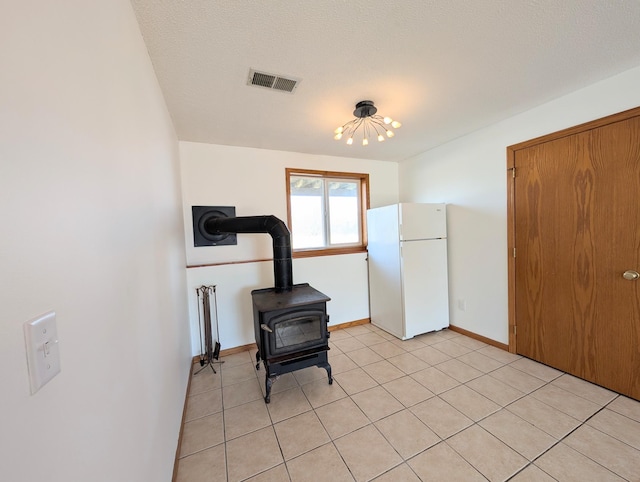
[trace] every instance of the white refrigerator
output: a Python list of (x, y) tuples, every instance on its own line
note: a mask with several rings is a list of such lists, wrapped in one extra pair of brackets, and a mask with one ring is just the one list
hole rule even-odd
[(403, 340), (411, 338), (420, 334), (449, 327), (448, 273), (447, 264), (446, 204), (401, 203), (367, 210), (368, 256), (370, 298), (370, 317), (373, 324)]

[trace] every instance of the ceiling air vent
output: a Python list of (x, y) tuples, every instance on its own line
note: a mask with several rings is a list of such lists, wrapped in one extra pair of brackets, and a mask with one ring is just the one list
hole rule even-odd
[(251, 68), (249, 75), (248, 85), (257, 86), (279, 91), (293, 93), (297, 87), (301, 80), (301, 79), (290, 78), (268, 73), (256, 71)]

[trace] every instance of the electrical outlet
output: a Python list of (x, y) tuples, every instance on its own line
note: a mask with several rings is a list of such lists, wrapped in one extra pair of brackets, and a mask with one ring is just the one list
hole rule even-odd
[(60, 372), (60, 361), (55, 312), (49, 312), (24, 324), (24, 329), (31, 393), (33, 395), (44, 385)]
[(458, 299), (457, 303), (458, 307), (458, 309), (462, 311), (466, 311), (466, 301), (463, 299)]

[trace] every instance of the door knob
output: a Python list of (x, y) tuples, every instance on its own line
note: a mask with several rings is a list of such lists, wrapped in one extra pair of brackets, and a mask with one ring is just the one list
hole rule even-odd
[(632, 270), (628, 270), (623, 273), (623, 278), (625, 278), (627, 280), (637, 280), (639, 277), (640, 279), (640, 274), (636, 271)]

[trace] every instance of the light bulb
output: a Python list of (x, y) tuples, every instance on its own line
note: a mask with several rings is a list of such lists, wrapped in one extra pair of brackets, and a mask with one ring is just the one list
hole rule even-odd
[(392, 121), (391, 124), (394, 128), (398, 128), (401, 127), (402, 124), (400, 122), (396, 121)]
[(341, 133), (337, 133), (334, 137), (334, 139), (339, 140), (342, 138), (343, 134)]
[(383, 135), (382, 134), (378, 134), (377, 139), (379, 142), (383, 142), (385, 139)]
[(353, 137), (349, 137), (347, 141), (347, 145), (352, 145), (353, 141)]
[(367, 146), (368, 144), (368, 140), (367, 138), (363, 138), (362, 143), (363, 146)]
[(342, 127), (338, 127), (334, 132), (337, 134), (341, 134), (343, 132), (344, 128), (341, 126)]
[(393, 131), (389, 130), (387, 130), (386, 133), (387, 137), (391, 138), (391, 137), (395, 136), (394, 135)]
[(385, 124), (390, 124), (392, 122), (392, 118), (388, 117), (384, 117), (383, 121), (384, 121)]

